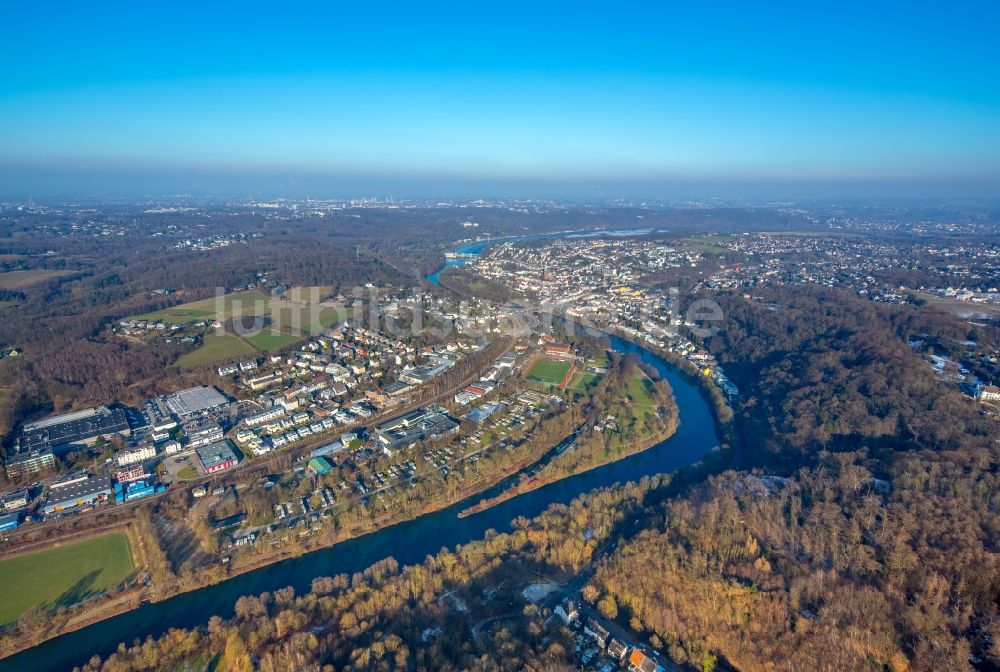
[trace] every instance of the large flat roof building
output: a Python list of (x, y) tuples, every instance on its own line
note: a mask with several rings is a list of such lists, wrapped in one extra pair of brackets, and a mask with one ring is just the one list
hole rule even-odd
[(459, 425), (447, 415), (443, 408), (436, 406), (431, 406), (413, 411), (407, 414), (381, 424), (376, 429), (376, 436), (385, 451), (391, 451), (410, 446), (416, 443), (445, 433), (457, 431)]
[(124, 408), (100, 406), (98, 407), (52, 417), (36, 422), (25, 424), (19, 442), (22, 452), (76, 443), (88, 443), (100, 436), (115, 434), (130, 434), (130, 429)]
[(224, 405), (228, 403), (228, 399), (214, 387), (198, 386), (178, 391), (163, 398), (164, 402), (169, 411), (179, 417), (183, 417)]
[(61, 483), (54, 483), (49, 490), (47, 500), (43, 508), (44, 513), (49, 514), (79, 507), (83, 508), (100, 502), (109, 500), (114, 496), (110, 476), (97, 476), (83, 475), (80, 477), (71, 479)]

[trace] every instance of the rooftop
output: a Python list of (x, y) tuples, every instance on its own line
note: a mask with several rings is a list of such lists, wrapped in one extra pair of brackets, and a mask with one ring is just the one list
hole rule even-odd
[(200, 447), (196, 449), (196, 453), (206, 469), (229, 460), (236, 460), (237, 458), (235, 453), (230, 445), (228, 440), (223, 440)]
[(176, 415), (181, 417), (223, 405), (229, 400), (214, 387), (198, 386), (176, 392), (166, 397), (164, 401), (169, 410)]

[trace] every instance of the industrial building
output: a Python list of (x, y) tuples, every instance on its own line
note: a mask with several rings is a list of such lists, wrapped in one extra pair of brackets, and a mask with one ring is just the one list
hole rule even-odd
[(163, 403), (170, 412), (180, 418), (228, 404), (229, 400), (214, 387), (198, 386), (179, 391), (162, 398)]
[(76, 472), (52, 484), (49, 489), (47, 499), (43, 509), (44, 513), (48, 515), (72, 509), (82, 509), (102, 502), (109, 501), (113, 498), (113, 492), (110, 476), (93, 476), (86, 472)]
[(130, 430), (125, 411), (120, 407), (112, 408), (101, 406), (72, 413), (51, 417), (37, 422), (25, 424), (19, 439), (19, 446), (22, 451), (45, 450), (76, 443), (89, 444), (99, 437), (115, 434), (130, 435)]
[(376, 437), (385, 452), (389, 453), (403, 448), (412, 446), (421, 441), (447, 433), (457, 432), (459, 425), (447, 415), (444, 409), (435, 405), (420, 409), (381, 424), (376, 429)]
[(346, 445), (341, 441), (337, 441), (315, 449), (310, 452), (310, 457), (321, 457), (331, 456), (346, 450)]
[(0, 515), (0, 532), (9, 531), (15, 529), (20, 525), (21, 517), (21, 512), (15, 512), (13, 513), (7, 513)]
[(188, 448), (195, 448), (220, 441), (224, 438), (224, 433), (222, 427), (217, 423), (213, 421), (205, 421), (201, 422), (191, 422), (184, 425), (185, 440)]
[(152, 478), (147, 480), (138, 480), (128, 483), (119, 483), (114, 485), (115, 501), (119, 503), (131, 501), (149, 496), (164, 490), (164, 486), (155, 482)]
[(222, 440), (196, 449), (196, 453), (203, 466), (205, 473), (209, 474), (233, 467), (238, 463), (238, 458), (228, 440)]
[(474, 409), (464, 416), (462, 419), (478, 423), (482, 422), (504, 408), (502, 404), (492, 403), (487, 403)]

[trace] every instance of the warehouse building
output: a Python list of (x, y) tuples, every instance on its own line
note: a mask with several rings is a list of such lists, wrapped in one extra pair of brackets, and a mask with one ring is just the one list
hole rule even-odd
[(170, 412), (180, 418), (228, 404), (228, 399), (215, 388), (206, 386), (198, 386), (179, 391), (173, 394), (163, 397), (163, 403)]
[(46, 515), (78, 509), (83, 509), (101, 503), (112, 500), (113, 492), (110, 476), (93, 476), (86, 472), (76, 472), (51, 485), (48, 494), (43, 510)]
[(330, 462), (325, 457), (315, 457), (309, 460), (308, 465), (309, 469), (317, 476), (323, 476), (330, 472), (333, 468)]
[(378, 426), (376, 430), (376, 436), (385, 453), (389, 453), (414, 445), (418, 442), (448, 433), (457, 432), (459, 425), (447, 415), (444, 409), (435, 405), (420, 409), (386, 422)]
[(147, 480), (139, 480), (128, 483), (119, 483), (114, 486), (115, 496), (115, 501), (119, 503), (127, 502), (143, 498), (164, 491), (164, 486), (155, 482), (152, 478)]
[(196, 453), (203, 466), (205, 473), (209, 474), (233, 467), (238, 463), (238, 458), (234, 450), (227, 439), (197, 448)]
[(43, 450), (76, 443), (90, 444), (99, 437), (116, 434), (129, 435), (130, 430), (126, 414), (122, 407), (111, 408), (103, 406), (52, 417), (24, 425), (19, 442), (22, 451)]

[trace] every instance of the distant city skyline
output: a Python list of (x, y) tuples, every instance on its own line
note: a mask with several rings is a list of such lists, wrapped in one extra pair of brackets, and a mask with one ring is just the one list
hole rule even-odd
[(405, 5), (371, 8), (328, 6), (292, 11), (269, 5), (143, 7), (123, 4), (8, 8), (0, 57), (0, 194), (264, 193), (270, 195), (425, 195), (822, 197), (875, 196), (1000, 197), (1000, 56), (994, 47), (1000, 7), (984, 2), (949, 6), (912, 2), (899, 9), (841, 2), (824, 8), (773, 2), (766, 8), (716, 3), (706, 8), (579, 4), (540, 9), (528, 3), (492, 7)]

